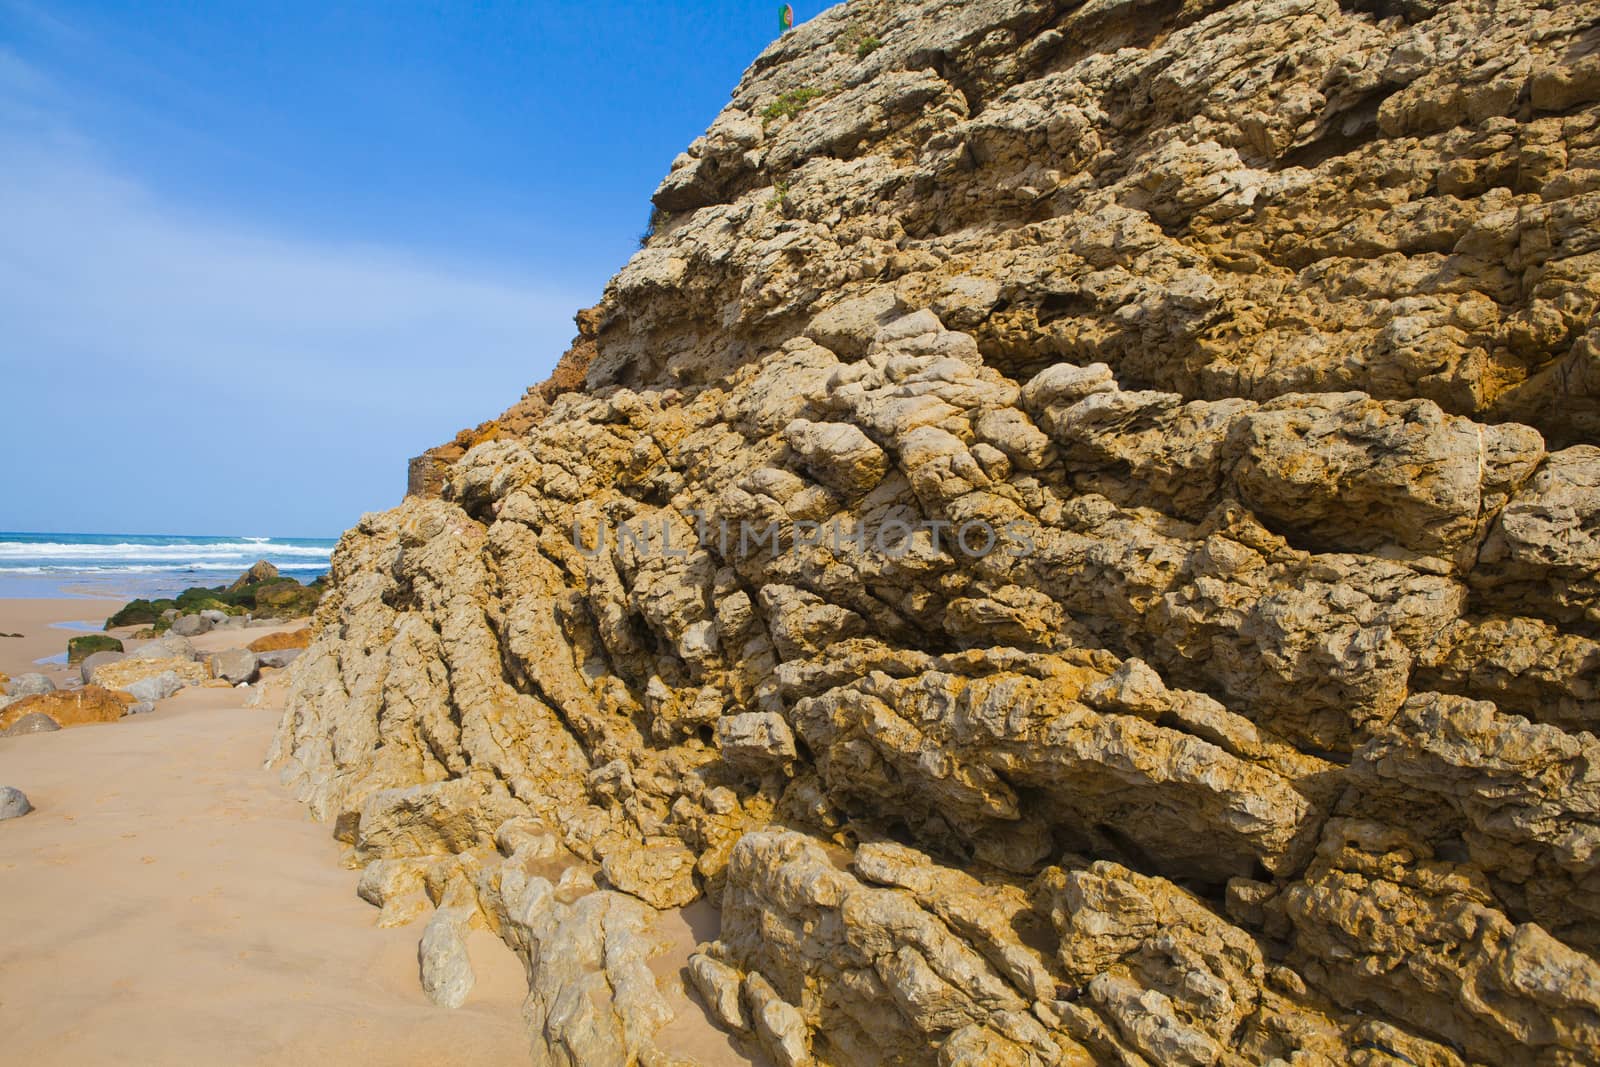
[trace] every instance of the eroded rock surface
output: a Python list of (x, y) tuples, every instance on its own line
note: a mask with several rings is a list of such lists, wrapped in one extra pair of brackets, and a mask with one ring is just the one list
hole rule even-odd
[[(538, 1063), (669, 1063), (674, 1015), (693, 1010), (777, 1064), (1578, 1064), (1600, 1062), (1600, 330), (1600, 2), (1519, 1), (859, 2), (831, 10), (774, 42), (657, 190), (655, 232), (585, 316), (563, 378), (428, 459), (409, 500), (346, 533), (274, 747), (287, 779), (365, 865), (361, 892), (393, 924), (427, 916), (423, 976), (442, 1004), (466, 995), (461, 930), (487, 925), (523, 956)], [(660, 914), (704, 897), (717, 908), (715, 933), (686, 958), (673, 957)]]

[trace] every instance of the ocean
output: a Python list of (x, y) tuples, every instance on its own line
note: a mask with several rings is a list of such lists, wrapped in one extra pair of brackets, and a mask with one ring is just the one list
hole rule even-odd
[(210, 536), (38, 533), (0, 532), (0, 598), (43, 598), (85, 596), (131, 599), (169, 597), (195, 585), (208, 587), (229, 583), (258, 560), (267, 559), (285, 575), (307, 583), (327, 571), (335, 539)]

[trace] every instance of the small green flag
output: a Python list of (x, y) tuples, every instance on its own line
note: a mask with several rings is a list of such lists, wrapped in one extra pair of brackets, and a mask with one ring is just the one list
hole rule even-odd
[(780, 34), (791, 29), (793, 25), (794, 17), (792, 6), (788, 4), (784, 4), (780, 9), (780, 14), (779, 18), (780, 26)]

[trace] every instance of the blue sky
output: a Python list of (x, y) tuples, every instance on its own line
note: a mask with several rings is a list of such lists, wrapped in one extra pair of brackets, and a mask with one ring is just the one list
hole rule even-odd
[[(775, 35), (778, 3), (456, 3), (85, 3), (0, 0), (0, 451), (0, 530), (331, 536), (402, 495), (406, 458), (499, 411), (548, 373), (573, 333), (572, 312), (597, 300), (606, 280), (634, 250), (655, 187), (674, 155), (711, 122), (748, 64)], [(802, 20), (827, 5), (794, 5)]]

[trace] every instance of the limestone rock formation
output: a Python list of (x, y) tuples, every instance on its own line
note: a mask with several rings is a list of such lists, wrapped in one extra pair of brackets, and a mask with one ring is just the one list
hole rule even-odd
[(559, 395), (582, 388), (587, 369), (595, 354), (596, 308), (577, 312), (575, 320), (580, 332), (546, 381), (527, 390), (526, 394), (502, 414), (473, 428), (460, 431), (454, 439), (411, 459), (408, 466), (407, 496), (436, 497), (440, 495), (450, 468), (475, 445), (491, 440), (520, 437), (549, 413), (552, 403)]
[[(423, 918), (422, 978), (442, 1004), (470, 994), (462, 930), (486, 926), (524, 957), (538, 1063), (667, 1063), (686, 1011), (775, 1064), (1600, 1064), (1600, 44), (1596, 0), (1089, 0), (853, 0), (786, 34), (758, 58), (710, 129), (680, 156), (654, 196), (658, 225), (581, 322), (562, 380), (432, 456), (408, 500), (345, 534), (273, 750), (287, 780), (346, 845), (385, 924)], [(715, 926), (692, 952), (673, 947), (667, 913), (705, 897)]]

